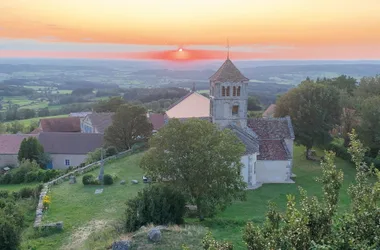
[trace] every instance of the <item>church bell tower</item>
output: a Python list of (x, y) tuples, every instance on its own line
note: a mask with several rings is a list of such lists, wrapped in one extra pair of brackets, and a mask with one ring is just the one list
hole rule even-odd
[(249, 80), (236, 67), (229, 58), (229, 52), (226, 60), (214, 75), (210, 77), (210, 114), (212, 118), (212, 122), (218, 124), (221, 129), (231, 124), (244, 128), (247, 126), (247, 111), (248, 99), (247, 88)]

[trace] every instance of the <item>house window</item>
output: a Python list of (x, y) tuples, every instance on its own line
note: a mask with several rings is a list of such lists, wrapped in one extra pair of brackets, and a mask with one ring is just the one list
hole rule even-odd
[(234, 86), (233, 89), (233, 96), (236, 96), (236, 86)]
[(240, 92), (241, 88), (239, 85), (237, 88), (237, 96), (240, 96)]
[(226, 96), (230, 96), (230, 87), (228, 85), (226, 92)]
[(234, 105), (232, 108), (232, 115), (238, 115), (239, 110), (239, 106), (238, 105)]
[(225, 96), (226, 95), (225, 91), (226, 92), (224, 85), (222, 88), (222, 96)]
[(65, 166), (70, 166), (70, 160), (69, 159), (65, 159)]

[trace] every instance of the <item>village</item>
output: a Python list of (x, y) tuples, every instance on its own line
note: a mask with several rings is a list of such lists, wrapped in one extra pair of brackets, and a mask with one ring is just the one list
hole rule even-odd
[[(249, 243), (250, 233), (254, 234), (250, 222), (260, 223), (264, 221), (268, 202), (276, 202), (290, 210), (294, 201), (288, 193), (297, 195), (299, 186), (314, 194), (322, 192), (314, 177), (326, 178), (324, 183), (336, 182), (336, 188), (323, 195), (334, 194), (354, 180), (357, 173), (355, 164), (378, 164), (376, 157), (359, 158), (360, 163), (346, 156), (359, 150), (355, 130), (361, 124), (352, 106), (342, 107), (339, 102), (339, 92), (322, 81), (337, 83), (338, 79), (313, 81), (308, 79), (299, 86), (280, 97), (276, 103), (269, 105), (260, 117), (248, 117), (248, 80), (227, 56), (223, 64), (209, 79), (210, 88), (208, 95), (197, 93), (196, 86), (162, 113), (153, 113), (138, 105), (130, 104), (117, 97), (99, 103), (101, 112), (96, 111), (71, 113), (69, 117), (53, 118), (41, 118), (36, 129), (29, 133), (0, 134), (0, 190), (3, 198), (14, 197), (22, 205), (17, 209), (28, 214), (27, 220), (18, 226), (23, 229), (22, 241), (15, 242), (23, 249), (129, 249), (231, 249), (243, 249), (249, 244), (253, 244), (251, 249), (260, 249), (261, 239)], [(321, 100), (314, 100), (315, 109), (302, 102), (313, 90)], [(350, 194), (341, 194), (340, 209), (350, 209), (350, 204), (345, 201)], [(335, 138), (328, 148), (334, 154), (324, 150), (323, 144), (328, 137)], [(372, 228), (370, 232), (373, 245), (379, 229)], [(336, 94), (321, 96), (318, 91), (332, 91)], [(241, 230), (247, 222), (244, 231), (245, 244), (241, 240)], [(125, 238), (130, 232), (135, 232), (134, 236)], [(309, 110), (302, 114), (301, 107)], [(376, 185), (370, 181), (366, 185)], [(340, 157), (334, 161), (335, 154)], [(266, 236), (261, 235), (263, 243)], [(220, 242), (214, 241), (214, 235)], [(379, 214), (373, 213), (374, 219)]]

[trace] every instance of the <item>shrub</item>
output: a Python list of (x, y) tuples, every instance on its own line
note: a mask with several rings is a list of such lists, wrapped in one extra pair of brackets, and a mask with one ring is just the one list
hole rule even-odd
[(93, 184), (93, 183), (95, 179), (93, 175), (89, 174), (86, 174), (88, 175), (85, 175), (82, 177), (82, 181), (83, 185), (89, 185)]
[(106, 151), (106, 157), (108, 157), (116, 155), (118, 152), (116, 148), (116, 147), (111, 146), (107, 148)]
[(9, 197), (9, 192), (6, 190), (0, 190), (0, 198), (4, 198), (5, 199)]
[(19, 248), (21, 231), (13, 222), (8, 216), (3, 217), (2, 215), (0, 218), (0, 249), (9, 250), (15, 250)]
[(43, 182), (48, 182), (54, 179), (60, 175), (61, 175), (61, 171), (56, 169), (51, 169), (49, 170), (43, 170), (45, 171), (43, 179)]
[(0, 184), (10, 184), (12, 179), (12, 175), (9, 171), (9, 173), (7, 173), (2, 176), (1, 176), (0, 180)]
[(103, 181), (104, 185), (112, 185), (113, 183), (113, 179), (111, 175), (107, 174), (106, 173), (103, 177)]
[(89, 164), (96, 162), (100, 160), (101, 160), (101, 150), (99, 147), (98, 149), (94, 150), (96, 151), (90, 152), (87, 154), (86, 165)]
[(27, 187), (22, 188), (19, 192), (19, 194), (20, 198), (29, 198), (35, 196), (35, 189)]
[(31, 171), (27, 173), (26, 172), (25, 178), (25, 182), (28, 183), (37, 181), (38, 173), (38, 171)]
[(185, 198), (179, 191), (171, 189), (170, 187), (161, 185), (153, 185), (145, 188), (137, 194), (137, 196), (127, 201), (126, 217), (125, 222), (125, 227), (126, 231), (131, 232), (136, 230), (142, 226), (151, 223), (161, 225), (169, 224), (172, 223), (179, 224), (183, 223), (183, 218), (185, 211)]

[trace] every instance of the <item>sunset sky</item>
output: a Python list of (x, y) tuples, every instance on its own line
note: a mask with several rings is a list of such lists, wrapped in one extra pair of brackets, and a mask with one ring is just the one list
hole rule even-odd
[(9, 0), (0, 1), (0, 57), (59, 57), (82, 58), (155, 59), (218, 59), (225, 57), (227, 37), (231, 46), (230, 53), (232, 59), (380, 59), (380, 0), (192, 0)]

